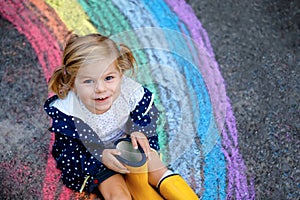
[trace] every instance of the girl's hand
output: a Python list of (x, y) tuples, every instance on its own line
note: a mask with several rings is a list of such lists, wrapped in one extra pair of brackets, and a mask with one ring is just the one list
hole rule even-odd
[(129, 173), (129, 170), (114, 156), (117, 155), (121, 155), (121, 152), (119, 150), (115, 149), (105, 149), (102, 153), (102, 163), (108, 168), (114, 171), (125, 174), (125, 173)]
[(147, 138), (143, 133), (139, 132), (133, 132), (132, 134), (131, 132), (130, 138), (131, 136), (131, 140), (133, 147), (133, 148), (138, 149), (138, 143), (141, 146), (147, 157), (150, 155), (150, 147), (149, 142)]

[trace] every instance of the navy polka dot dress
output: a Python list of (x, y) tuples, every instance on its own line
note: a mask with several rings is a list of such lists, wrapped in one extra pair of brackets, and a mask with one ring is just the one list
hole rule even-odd
[[(97, 133), (83, 120), (75, 116), (69, 115), (61, 111), (52, 105), (54, 101), (58, 100), (58, 96), (56, 95), (47, 100), (44, 105), (44, 108), (47, 113), (52, 119), (52, 125), (49, 130), (55, 133), (55, 140), (52, 151), (52, 154), (57, 163), (57, 167), (61, 172), (61, 178), (64, 184), (69, 188), (77, 192), (85, 191), (91, 193), (100, 193), (97, 189), (98, 185), (103, 181), (116, 173), (101, 163), (102, 152), (107, 146), (99, 137)], [(153, 102), (153, 94), (148, 89), (143, 88), (144, 93), (142, 99), (136, 104), (134, 109), (130, 112), (126, 126), (127, 135), (135, 131), (143, 132), (148, 138), (151, 148), (159, 151), (158, 138), (156, 130), (158, 115), (158, 111)]]

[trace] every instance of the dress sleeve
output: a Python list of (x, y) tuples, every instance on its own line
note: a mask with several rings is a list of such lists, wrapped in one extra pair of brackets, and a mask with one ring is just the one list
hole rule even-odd
[(128, 127), (129, 133), (136, 131), (144, 133), (147, 137), (149, 141), (150, 147), (156, 150), (159, 150), (158, 136), (156, 130), (157, 126), (157, 122), (159, 113), (158, 110), (154, 104), (154, 96), (148, 89), (144, 88), (144, 93), (143, 97), (138, 103), (135, 108), (130, 114), (130, 118), (128, 122)]

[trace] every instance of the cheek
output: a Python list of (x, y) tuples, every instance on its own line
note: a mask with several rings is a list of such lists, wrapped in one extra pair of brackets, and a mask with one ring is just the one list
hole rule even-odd
[(82, 89), (77, 91), (77, 95), (82, 98), (86, 98), (92, 95), (90, 91), (86, 89)]
[(121, 82), (118, 82), (115, 86), (115, 92), (119, 94), (121, 91)]
[(86, 99), (90, 96), (90, 93), (88, 89), (86, 88), (78, 87), (74, 87), (73, 90), (74, 92), (81, 100)]

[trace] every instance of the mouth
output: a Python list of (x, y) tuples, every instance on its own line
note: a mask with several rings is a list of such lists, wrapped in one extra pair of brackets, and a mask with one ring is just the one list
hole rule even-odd
[(96, 98), (95, 101), (100, 102), (102, 102), (108, 99), (110, 97), (105, 97), (103, 98)]

